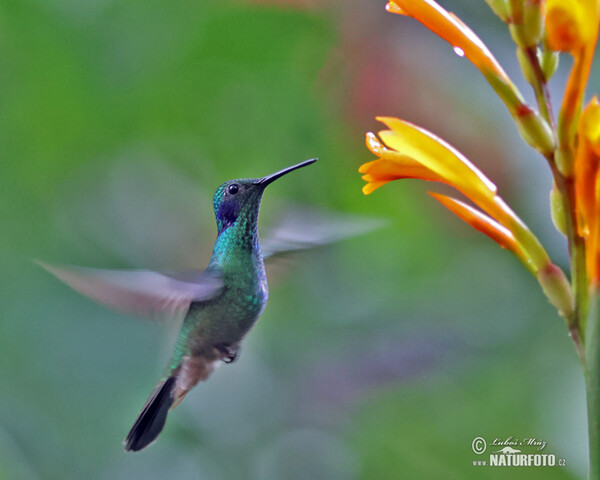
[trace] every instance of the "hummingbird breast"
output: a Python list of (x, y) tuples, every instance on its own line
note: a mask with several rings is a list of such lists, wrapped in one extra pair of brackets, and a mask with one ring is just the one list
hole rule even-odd
[(210, 300), (192, 303), (184, 320), (169, 367), (171, 372), (181, 366), (184, 357), (201, 358), (211, 361), (216, 361), (224, 358), (223, 347), (236, 347), (252, 327), (264, 309), (268, 296), (268, 289), (262, 257), (258, 254), (228, 262), (220, 268), (223, 278), (223, 286), (221, 292)]
[(262, 256), (258, 259), (251, 262), (252, 268), (233, 269), (227, 268), (222, 270), (224, 285), (220, 294), (210, 300), (192, 303), (185, 317), (169, 367), (167, 376), (176, 375), (177, 379), (174, 394), (176, 402), (180, 401), (195, 384), (209, 377), (220, 361), (227, 357), (228, 349), (235, 351), (244, 337), (254, 324), (264, 309), (268, 295), (268, 289)]

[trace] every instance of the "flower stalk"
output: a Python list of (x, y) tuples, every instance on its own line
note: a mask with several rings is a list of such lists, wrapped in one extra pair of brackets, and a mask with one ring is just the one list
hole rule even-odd
[(517, 56), (523, 72), (526, 79), (530, 84), (534, 90), (537, 104), (540, 113), (553, 132), (555, 122), (553, 116), (549, 93), (547, 85), (547, 78), (542, 68), (538, 54), (538, 50), (536, 46), (531, 46), (527, 47), (517, 47)]

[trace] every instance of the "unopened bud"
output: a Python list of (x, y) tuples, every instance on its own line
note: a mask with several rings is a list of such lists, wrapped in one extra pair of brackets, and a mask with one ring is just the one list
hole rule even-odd
[(562, 175), (566, 178), (572, 177), (574, 172), (573, 171), (574, 166), (573, 163), (573, 154), (568, 149), (560, 148), (555, 152), (555, 162), (558, 169)]
[(537, 276), (542, 289), (552, 305), (557, 308), (559, 312), (564, 318), (568, 318), (571, 314), (573, 310), (573, 298), (570, 285), (562, 270), (550, 262), (546, 267), (539, 271)]
[(530, 61), (528, 57), (526, 49), (518, 46), (516, 52), (518, 61), (526, 81), (530, 84), (535, 84), (536, 81), (534, 72)]
[(540, 65), (546, 81), (549, 81), (555, 72), (558, 66), (559, 62), (559, 53), (548, 49), (545, 49), (542, 54), (540, 60)]
[(526, 142), (545, 156), (550, 154), (556, 149), (556, 141), (552, 130), (547, 122), (536, 112), (526, 105), (522, 105), (516, 113), (515, 118), (519, 131)]
[(509, 14), (508, 9), (507, 0), (486, 0), (486, 2), (492, 10), (503, 22), (507, 22)]
[(524, 48), (537, 46), (541, 39), (543, 31), (543, 21), (540, 0), (528, 0), (524, 2), (511, 2), (510, 15), (511, 22), (509, 28), (512, 38), (518, 46)]
[(543, 31), (543, 27), (542, 6), (540, 0), (528, 0), (524, 2), (523, 17), (523, 29), (524, 31), (523, 36), (528, 46), (534, 46), (538, 45), (542, 37)]

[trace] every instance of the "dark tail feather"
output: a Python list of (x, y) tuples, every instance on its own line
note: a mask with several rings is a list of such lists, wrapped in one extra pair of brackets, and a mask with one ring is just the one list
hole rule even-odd
[(154, 441), (160, 433), (164, 427), (168, 411), (173, 402), (172, 392), (175, 386), (176, 378), (172, 376), (158, 385), (146, 403), (127, 436), (124, 441), (125, 451), (138, 451), (144, 448)]

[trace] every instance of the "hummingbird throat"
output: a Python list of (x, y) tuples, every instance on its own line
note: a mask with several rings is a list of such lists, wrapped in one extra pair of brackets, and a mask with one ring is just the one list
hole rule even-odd
[(250, 248), (254, 248), (258, 240), (258, 230), (257, 226), (260, 203), (260, 197), (251, 202), (241, 204), (237, 202), (225, 202), (220, 205), (217, 211), (218, 241), (227, 244), (233, 241), (239, 246), (247, 246)]
[(226, 229), (233, 225), (237, 220), (241, 210), (241, 205), (237, 202), (225, 202), (218, 206), (217, 217), (219, 234)]

